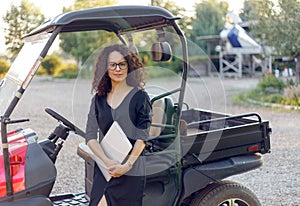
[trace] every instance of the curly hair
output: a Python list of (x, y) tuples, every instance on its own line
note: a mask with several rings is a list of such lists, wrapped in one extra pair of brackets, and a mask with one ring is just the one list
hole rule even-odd
[(127, 46), (123, 45), (116, 44), (116, 45), (109, 46), (103, 49), (99, 56), (98, 56), (95, 68), (94, 77), (92, 85), (92, 93), (95, 92), (100, 96), (107, 95), (111, 91), (112, 87), (110, 78), (107, 71), (108, 63), (108, 58), (111, 53), (115, 51), (121, 53), (127, 62), (128, 66), (128, 74), (126, 80), (127, 84), (131, 86), (141, 88), (139, 89), (144, 89), (145, 82), (144, 81), (144, 75), (143, 71), (144, 67), (138, 55), (130, 51)]

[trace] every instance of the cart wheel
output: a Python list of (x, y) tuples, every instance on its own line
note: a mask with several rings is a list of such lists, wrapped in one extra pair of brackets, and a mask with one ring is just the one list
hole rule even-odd
[(259, 201), (255, 194), (250, 190), (244, 186), (238, 183), (230, 181), (221, 181), (223, 182), (213, 183), (211, 184), (204, 189), (200, 191), (193, 200), (191, 205), (194, 206), (261, 206), (260, 202)]

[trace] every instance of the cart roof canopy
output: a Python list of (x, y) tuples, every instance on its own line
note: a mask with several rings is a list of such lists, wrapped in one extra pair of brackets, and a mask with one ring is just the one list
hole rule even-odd
[(164, 9), (159, 7), (147, 6), (115, 6), (109, 7), (96, 8), (84, 10), (74, 11), (61, 14), (45, 22), (40, 26), (24, 37), (30, 36), (46, 31), (51, 32), (58, 26), (62, 26), (61, 32), (73, 32), (77, 31), (100, 30), (104, 30), (114, 32), (118, 34), (123, 32), (127, 32), (133, 30), (141, 30), (145, 28), (154, 27), (162, 25), (168, 25), (173, 21), (180, 18), (174, 16), (168, 11)]

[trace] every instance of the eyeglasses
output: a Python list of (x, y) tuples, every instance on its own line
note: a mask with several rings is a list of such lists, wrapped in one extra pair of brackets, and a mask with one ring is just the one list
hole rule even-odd
[(112, 62), (108, 63), (108, 69), (111, 71), (117, 70), (116, 69), (118, 65), (120, 70), (124, 70), (127, 69), (128, 65), (126, 61), (123, 61), (119, 63)]

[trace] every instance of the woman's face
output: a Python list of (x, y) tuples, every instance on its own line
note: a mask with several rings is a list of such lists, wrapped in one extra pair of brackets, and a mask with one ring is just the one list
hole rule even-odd
[(123, 55), (119, 52), (118, 51), (114, 51), (108, 55), (108, 66), (107, 71), (108, 69), (108, 74), (113, 84), (114, 83), (119, 83), (125, 80), (127, 80), (126, 79), (128, 72), (128, 65), (126, 60)]

